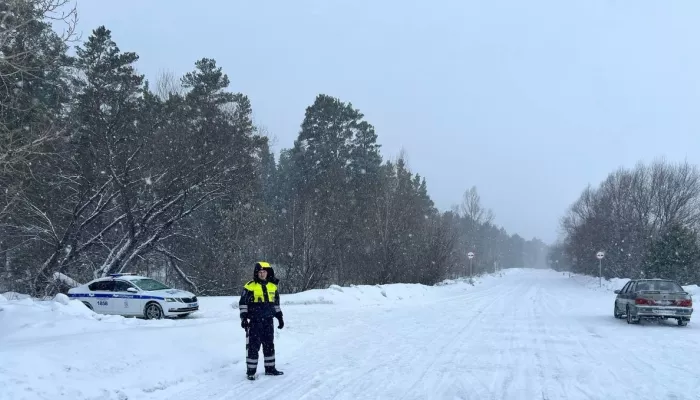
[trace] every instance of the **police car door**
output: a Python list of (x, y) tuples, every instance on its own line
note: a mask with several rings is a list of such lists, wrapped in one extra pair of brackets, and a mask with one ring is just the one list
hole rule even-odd
[(92, 297), (91, 302), (95, 312), (103, 314), (112, 314), (113, 308), (113, 295), (114, 281), (110, 280), (108, 281), (100, 281), (95, 283), (95, 287), (93, 291), (91, 291), (90, 297)]
[(113, 310), (115, 314), (124, 315), (131, 315), (142, 314), (143, 307), (142, 306), (142, 301), (137, 293), (131, 292), (128, 290), (129, 288), (136, 289), (131, 283), (121, 280), (115, 280)]

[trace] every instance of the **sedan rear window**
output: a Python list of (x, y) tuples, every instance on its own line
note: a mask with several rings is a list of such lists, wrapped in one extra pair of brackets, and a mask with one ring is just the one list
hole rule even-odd
[(658, 280), (656, 281), (640, 281), (637, 285), (636, 291), (652, 291), (675, 292), (683, 292), (684, 290), (680, 285), (673, 281)]

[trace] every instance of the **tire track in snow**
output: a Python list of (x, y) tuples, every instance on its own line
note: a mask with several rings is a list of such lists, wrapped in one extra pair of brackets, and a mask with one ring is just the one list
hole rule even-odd
[[(406, 392), (404, 398), (415, 389), (418, 384), (424, 381), (428, 374), (436, 374), (434, 367), (435, 363), (441, 360), (440, 356), (449, 355), (443, 369), (440, 373), (442, 377), (442, 384), (436, 385), (444, 393), (436, 392), (437, 398), (447, 398), (453, 396), (464, 399), (472, 395), (466, 391), (477, 391), (481, 399), (486, 397), (491, 392), (491, 388), (472, 372), (473, 360), (468, 359), (468, 354), (462, 351), (458, 351), (458, 345), (466, 341), (483, 340), (482, 335), (477, 334), (481, 327), (478, 323), (489, 323), (489, 317), (492, 321), (494, 317), (509, 302), (512, 295), (521, 289), (521, 286), (509, 287), (500, 285), (479, 298), (483, 301), (477, 306), (477, 312), (465, 323), (459, 327), (456, 335), (449, 340), (445, 340), (445, 345), (443, 349), (431, 362), (418, 379)], [(451, 388), (455, 381), (460, 382), (462, 389), (457, 391)], [(498, 310), (494, 313), (487, 313), (492, 309)], [(453, 347), (450, 352), (444, 350)], [(458, 362), (466, 359), (466, 363)], [(491, 299), (485, 302), (481, 299)]]
[(569, 323), (563, 330), (555, 325), (556, 329), (548, 321), (559, 319), (565, 314), (568, 308), (566, 304), (568, 299), (553, 295), (549, 291), (539, 290), (536, 304), (538, 322), (543, 326), (543, 348), (548, 368), (552, 373), (548, 376), (544, 374), (543, 391), (543, 399), (557, 399), (571, 396), (568, 389), (573, 387), (578, 394), (590, 399), (596, 399), (591, 392), (583, 389), (576, 379), (573, 383), (566, 380), (571, 378), (564, 361), (569, 365), (576, 363), (576, 357), (577, 353), (573, 353), (570, 348), (572, 342), (592, 357), (588, 349), (583, 347), (581, 342), (578, 338), (580, 333), (573, 332)]
[[(490, 291), (475, 299), (481, 301), (476, 307), (476, 312), (464, 323), (460, 325), (455, 335), (443, 341), (444, 343), (440, 350), (437, 354), (423, 370), (423, 371), (413, 385), (408, 388), (402, 399), (412, 392), (415, 387), (425, 379), (426, 375), (432, 371), (436, 363), (445, 355), (452, 354), (451, 358), (453, 361), (458, 353), (455, 351), (446, 351), (456, 343), (460, 343), (460, 339), (469, 333), (473, 333), (472, 327), (474, 323), (483, 319), (484, 312), (489, 308), (501, 303), (492, 302), (494, 301), (484, 303), (483, 299), (493, 299), (495, 295)], [(497, 293), (500, 288), (491, 288), (493, 292)], [(499, 301), (503, 300), (503, 296), (498, 297)], [(450, 300), (453, 302), (460, 299), (456, 298)]]
[[(656, 341), (656, 336), (646, 336), (651, 332), (646, 332), (637, 325), (629, 325), (623, 320), (614, 319), (611, 312), (603, 313), (612, 307), (604, 301), (581, 303), (581, 299), (589, 298), (600, 299), (599, 294), (580, 286), (576, 286), (564, 279), (558, 289), (546, 291), (544, 304), (549, 315), (563, 319), (565, 323), (558, 325), (565, 328), (564, 337), (573, 338), (579, 357), (570, 357), (566, 360), (577, 372), (576, 379), (572, 383), (577, 392), (590, 399), (600, 399), (600, 387), (619, 388), (621, 382), (630, 382), (623, 390), (609, 396), (618, 399), (658, 399), (662, 398), (685, 399), (700, 399), (700, 395), (695, 395), (700, 388), (700, 382), (697, 378), (697, 372), (677, 366), (679, 360), (674, 357), (669, 357), (661, 347), (668, 344)], [(675, 347), (678, 343), (676, 327), (668, 325), (657, 328), (669, 330), (670, 347)], [(547, 354), (563, 356), (571, 353), (571, 346), (564, 346), (559, 345)], [(688, 379), (679, 381), (687, 383), (687, 388), (679, 388), (677, 383), (665, 386), (663, 382), (679, 382), (677, 375), (680, 372), (687, 375)], [(549, 332), (548, 337), (563, 336)], [(646, 349), (659, 348), (653, 353)], [(614, 301), (614, 296), (610, 296), (609, 302)], [(595, 318), (587, 318), (588, 314)]]
[[(548, 346), (547, 322), (542, 313), (543, 307), (541, 303), (543, 290), (541, 286), (536, 286), (533, 295), (533, 305), (530, 309), (532, 313), (532, 318), (534, 330), (530, 331), (536, 334), (534, 336), (535, 350), (535, 357), (537, 368), (537, 375), (539, 383), (541, 387), (540, 392), (543, 400), (547, 400), (551, 397), (547, 394), (553, 390), (548, 387), (548, 380), (545, 374), (545, 365), (547, 365), (548, 369), (552, 367), (557, 367), (556, 363), (552, 363)], [(545, 356), (548, 362), (545, 364), (544, 360)]]
[[(449, 345), (449, 341), (442, 338), (451, 331), (440, 324), (428, 324), (427, 328), (433, 329), (428, 336), (426, 332), (425, 318), (416, 319), (416, 315), (434, 317), (434, 306), (465, 300), (478, 304), (483, 299), (492, 296), (492, 290), (497, 290), (491, 287), (471, 294), (454, 296), (419, 304), (406, 305), (395, 311), (402, 314), (399, 324), (396, 319), (389, 320), (381, 316), (370, 316), (369, 320), (359, 324), (364, 329), (366, 342), (354, 343), (342, 340), (331, 348), (342, 346), (366, 349), (376, 349), (377, 343), (387, 343), (382, 348), (391, 350), (379, 353), (369, 354), (364, 358), (371, 363), (360, 363), (348, 372), (331, 376), (324, 374), (317, 378), (314, 390), (304, 393), (305, 389), (299, 386), (299, 382), (293, 382), (283, 389), (296, 390), (292, 393), (300, 392), (300, 399), (314, 398), (335, 399), (342, 398), (357, 399), (357, 392), (367, 389), (367, 379), (381, 370), (387, 376), (386, 381), (392, 381), (392, 376), (400, 380), (405, 377), (395, 371), (408, 365), (425, 365), (425, 360), (419, 359), (411, 363), (411, 354), (415, 354), (417, 348), (426, 347), (425, 340), (427, 336), (438, 342), (448, 342), (436, 352), (437, 357), (445, 354), (445, 347)], [(407, 333), (405, 327), (412, 325), (419, 328)], [(325, 393), (321, 396), (316, 393), (324, 388), (332, 393)], [(413, 371), (420, 367), (412, 367), (408, 370)], [(274, 394), (273, 390), (262, 395)], [(326, 389), (332, 385), (335, 387), (331, 390)], [(372, 366), (365, 370), (366, 365)], [(398, 392), (402, 387), (396, 387)]]
[[(575, 380), (568, 376), (570, 383), (564, 383), (564, 391), (567, 386), (576, 388), (578, 393), (588, 399), (597, 399), (600, 395), (600, 387), (613, 387), (620, 382), (624, 382), (631, 376), (644, 376), (646, 372), (633, 364), (627, 363), (624, 368), (631, 368), (627, 373), (620, 372), (620, 363), (611, 364), (609, 359), (624, 357), (620, 344), (615, 344), (598, 333), (589, 325), (581, 321), (580, 317), (571, 318), (571, 314), (577, 315), (579, 310), (589, 309), (589, 304), (581, 304), (581, 299), (596, 296), (587, 288), (580, 286), (569, 287), (564, 280), (561, 289), (546, 291), (543, 299), (547, 300), (543, 304), (550, 318), (558, 318), (566, 322), (557, 326), (563, 327), (556, 332), (552, 332), (549, 328), (547, 335), (550, 339), (550, 343), (554, 343), (553, 338), (563, 338), (556, 341), (558, 345), (550, 345), (549, 355), (557, 355), (560, 365), (563, 357), (569, 367), (569, 374), (575, 371)], [(619, 322), (611, 314), (609, 317), (612, 323)], [(639, 393), (632, 398), (641, 399), (638, 395), (644, 393)], [(553, 308), (553, 304), (557, 304), (558, 308)]]
[[(472, 399), (599, 399), (604, 398), (644, 400), (649, 399), (698, 399), (700, 381), (694, 373), (700, 365), (690, 353), (699, 351), (697, 332), (687, 328), (630, 326), (611, 317), (610, 296), (578, 286), (566, 278), (547, 271), (532, 271), (504, 277), (501, 282), (455, 296), (432, 299), (423, 304), (404, 304), (350, 311), (337, 333), (331, 336), (323, 336), (327, 318), (336, 318), (334, 314), (316, 316), (306, 323), (300, 337), (308, 332), (318, 332), (319, 342), (308, 341), (312, 346), (300, 346), (295, 340), (293, 352), (283, 347), (281, 368), (288, 374), (281, 377), (262, 377), (256, 382), (246, 382), (242, 371), (220, 371), (168, 389), (152, 399), (239, 399), (247, 396), (283, 399), (410, 399), (427, 398)], [(649, 365), (655, 365), (659, 371), (650, 373)], [(689, 350), (678, 353), (679, 343)], [(657, 332), (666, 328), (668, 334)]]
[[(333, 336), (312, 347), (301, 348), (283, 357), (294, 361), (283, 364), (289, 371), (282, 377), (268, 377), (263, 375), (255, 382), (245, 381), (243, 370), (233, 376), (220, 374), (199, 380), (197, 385), (184, 384), (170, 390), (172, 399), (195, 399), (199, 398), (236, 399), (249, 390), (251, 384), (255, 385), (255, 395), (262, 397), (282, 397), (298, 399), (358, 398), (357, 393), (367, 390), (367, 380), (374, 381), (377, 376), (386, 376), (386, 382), (398, 381), (405, 382), (407, 373), (425, 368), (425, 360), (420, 357), (420, 347), (430, 347), (424, 341), (429, 338), (433, 342), (446, 342), (434, 357), (444, 356), (446, 349), (454, 335), (451, 326), (454, 322), (454, 312), (450, 312), (450, 324), (444, 326), (435, 322), (436, 312), (444, 312), (444, 307), (455, 307), (454, 303), (463, 303), (471, 309), (478, 310), (483, 307), (485, 298), (493, 298), (500, 289), (500, 282), (495, 285), (464, 294), (446, 297), (428, 302), (370, 310), (356, 310), (348, 319), (353, 321), (345, 325), (347, 334)], [(394, 385), (395, 397), (406, 390), (400, 385)], [(345, 360), (334, 359), (339, 353)], [(272, 379), (276, 383), (268, 386)]]

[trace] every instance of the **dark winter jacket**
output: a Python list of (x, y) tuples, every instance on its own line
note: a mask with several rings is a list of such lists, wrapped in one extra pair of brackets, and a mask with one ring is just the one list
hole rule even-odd
[[(275, 317), (281, 320), (283, 315), (281, 310), (277, 283), (279, 282), (274, 276), (274, 270), (266, 263), (257, 263), (254, 272), (254, 279), (245, 284), (239, 301), (240, 318), (259, 321), (269, 319)], [(257, 273), (261, 268), (265, 268), (268, 272), (268, 276), (266, 281), (262, 281), (257, 277)]]

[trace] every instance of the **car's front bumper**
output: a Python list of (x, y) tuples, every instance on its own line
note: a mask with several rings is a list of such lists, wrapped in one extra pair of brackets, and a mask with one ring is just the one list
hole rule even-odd
[(186, 313), (191, 313), (199, 310), (198, 304), (193, 305), (189, 304), (177, 303), (167, 303), (164, 311), (166, 315), (176, 315)]

